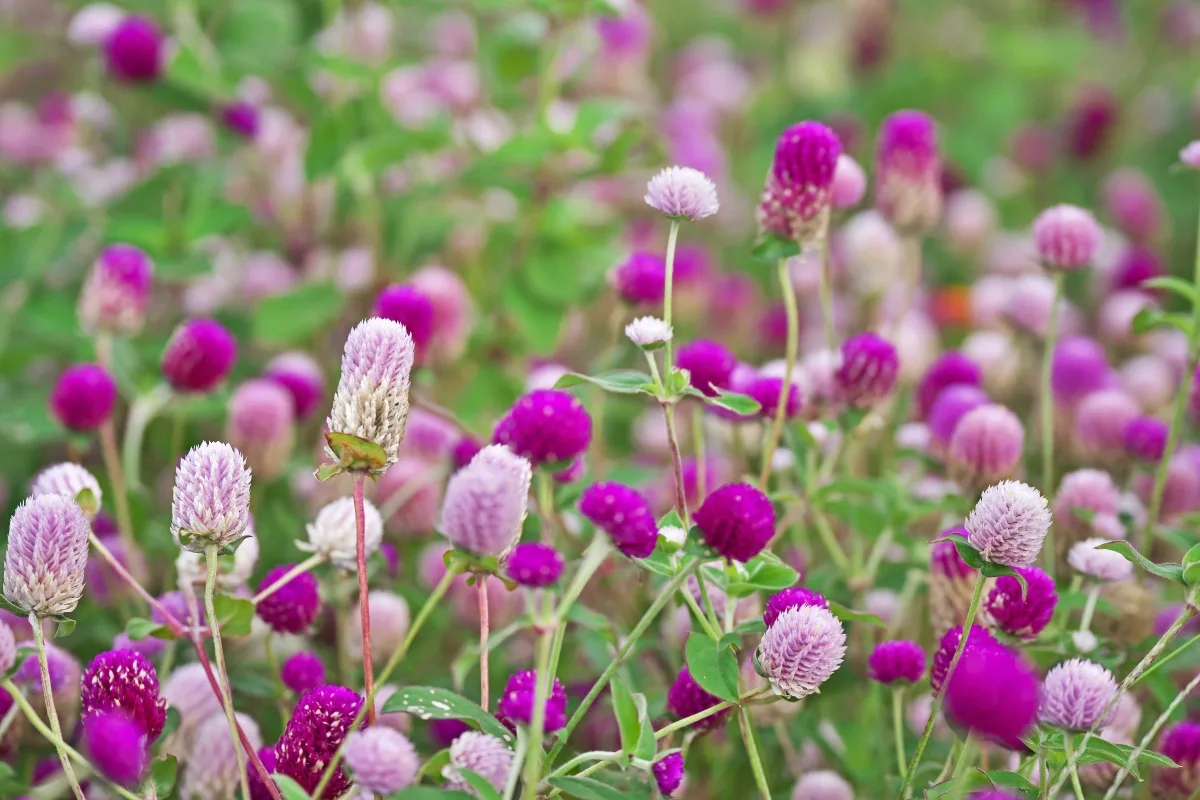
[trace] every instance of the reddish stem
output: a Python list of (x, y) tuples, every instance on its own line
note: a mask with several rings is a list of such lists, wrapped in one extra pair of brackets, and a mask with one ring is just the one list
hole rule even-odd
[[(360, 616), (363, 647), (363, 673), (365, 694), (369, 697), (374, 695), (374, 685), (368, 581), (365, 546), (364, 473), (358, 473), (355, 480), (354, 501), (356, 524), (356, 547)], [(375, 710), (373, 705), (367, 709), (367, 718), (369, 726), (375, 724)]]
[(480, 705), (487, 712), (489, 705), (489, 654), (488, 649), (489, 627), (489, 599), (487, 593), (488, 574), (477, 575), (477, 591), (480, 625)]

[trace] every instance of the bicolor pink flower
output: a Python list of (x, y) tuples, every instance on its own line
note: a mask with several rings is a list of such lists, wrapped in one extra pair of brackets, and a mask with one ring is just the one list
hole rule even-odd
[(516, 544), (527, 512), (528, 496), (532, 478), (532, 469), (529, 462), (502, 445), (491, 445), (482, 449), (467, 466), (455, 473), (447, 484), (443, 502), (440, 529), (456, 548), (480, 555), (503, 556)]
[(91, 527), (86, 515), (75, 501), (55, 494), (47, 494), (27, 499), (18, 506), (10, 521), (4, 570), (3, 590), (6, 599), (27, 614), (32, 613), (40, 617), (62, 616), (75, 611), (83, 592)]
[(251, 475), (240, 452), (224, 442), (205, 442), (189, 450), (177, 467), (173, 494), (171, 531), (176, 543), (193, 552), (202, 553), (211, 544), (223, 549), (244, 537), (250, 525), (249, 505), (250, 501)]

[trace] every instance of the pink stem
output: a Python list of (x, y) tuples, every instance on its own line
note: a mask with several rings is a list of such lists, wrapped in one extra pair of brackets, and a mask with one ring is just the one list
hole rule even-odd
[[(370, 610), (365, 545), (364, 474), (358, 473), (355, 480), (354, 501), (356, 524), (356, 549), (361, 629), (363, 646), (363, 672), (365, 693), (368, 697), (374, 695), (374, 681), (372, 655)], [(375, 724), (375, 710), (373, 706), (367, 708), (367, 718), (369, 726)]]
[(486, 711), (489, 705), (489, 654), (488, 649), (489, 627), (489, 599), (487, 593), (487, 587), (488, 575), (484, 574), (477, 576), (477, 591), (480, 625), (480, 694), (481, 698), (480, 705)]

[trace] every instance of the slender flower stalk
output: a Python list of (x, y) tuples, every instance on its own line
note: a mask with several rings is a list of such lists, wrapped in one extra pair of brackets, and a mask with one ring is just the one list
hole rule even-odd
[[(547, 699), (553, 677), (549, 670), (551, 643), (549, 630), (543, 630), (537, 643), (535, 675), (536, 679), (528, 748), (525, 759), (523, 776), (524, 786), (523, 795), (526, 800), (535, 800), (538, 794), (537, 789), (542, 770), (543, 744), (545, 729)], [(513, 763), (512, 770), (518, 770), (520, 765)]]
[(489, 707), (489, 650), (488, 643), (490, 626), (489, 615), (489, 603), (487, 591), (488, 574), (476, 575), (476, 582), (478, 609), (480, 621), (479, 641), (480, 659), (480, 705), (486, 712)]
[[(371, 697), (374, 693), (374, 684), (368, 578), (366, 562), (366, 547), (364, 497), (364, 488), (365, 474), (358, 471), (355, 475), (354, 501), (356, 528), (357, 579), (363, 652), (363, 676), (365, 693)], [(375, 721), (375, 710), (372, 703), (367, 709), (368, 723), (373, 725)]]
[(747, 709), (742, 708), (738, 718), (744, 742), (758, 789), (764, 800), (771, 800), (771, 794), (762, 763), (755, 740), (753, 728)]
[(251, 601), (256, 605), (285, 587), (297, 576), (308, 572), (325, 561), (327, 557), (322, 553), (316, 553), (290, 569), (276, 580), (253, 597)]
[[(54, 742), (67, 780), (77, 800), (86, 800), (74, 771), (69, 754), (64, 743), (59, 719), (54, 700), (47, 653), (41, 619), (34, 613), (30, 613), (28, 619), (32, 629), (41, 676), (46, 713), (53, 736), (50, 740)], [(15, 690), (9, 692), (16, 698)]]
[[(824, 334), (827, 348), (830, 353), (837, 353), (837, 337), (834, 316), (832, 293), (832, 278), (830, 260), (830, 252), (827, 240), (823, 239), (821, 243), (821, 272), (819, 286), (819, 296)], [(788, 303), (788, 293), (785, 289), (784, 295), (785, 303)]]
[[(672, 326), (672, 311), (673, 275), (676, 247), (680, 223), (679, 218), (673, 218), (670, 225), (665, 260), (665, 277), (663, 307), (663, 320), (669, 330)], [(664, 351), (664, 363), (665, 375), (669, 378), (673, 363), (672, 352), (673, 354), (672, 343), (669, 339), (665, 344)]]
[(898, 770), (902, 779), (906, 778), (906, 761), (904, 741), (904, 721), (903, 706), (904, 684), (897, 684), (892, 691), (892, 712)]
[[(1183, 701), (1191, 695), (1194, 689), (1200, 685), (1200, 672), (1198, 672), (1181, 692), (1177, 694), (1160, 715), (1133, 751), (1129, 755), (1128, 764), (1136, 764), (1142, 754), (1156, 738), (1163, 727), (1171, 718), (1175, 711)], [(1111, 800), (1117, 793), (1129, 773), (1128, 768), (1123, 766), (1119, 770), (1105, 795), (1105, 800)]]
[(244, 753), (239, 745), (239, 731), (233, 705), (228, 672), (225, 661), (219, 621), (216, 613), (214, 599), (218, 568), (218, 545), (209, 543), (205, 549), (207, 572), (205, 588), (205, 606), (211, 632), (218, 674), (221, 685), (221, 698), (230, 731), (237, 763), (237, 769), (243, 797), (250, 797), (248, 778)]
[[(792, 378), (798, 353), (799, 329), (799, 319), (794, 287), (790, 279), (786, 259), (779, 259), (777, 266), (778, 278), (785, 305), (787, 321), (787, 335), (784, 373), (780, 388), (775, 417), (763, 450), (762, 466), (759, 481), (760, 488), (766, 489), (772, 471), (774, 454), (781, 438), (787, 413), (789, 394), (793, 390)], [(822, 236), (820, 245), (823, 252), (827, 249)], [(833, 335), (827, 333), (831, 341)]]
[(136, 544), (134, 540), (126, 483), (119, 459), (113, 423), (110, 417), (101, 425), (99, 430), (102, 455), (115, 498), (115, 503), (118, 531), (127, 553), (135, 552)]
[(596, 536), (585, 552), (580, 565), (571, 583), (561, 597), (556, 612), (555, 634), (551, 649), (548, 673), (552, 676), (556, 674), (566, 633), (569, 611), (581, 594), (583, 589), (608, 556), (611, 548), (608, 538), (603, 536)]
[[(1064, 754), (1067, 760), (1067, 765), (1066, 770), (1069, 774), (1076, 800), (1085, 800), (1085, 796), (1080, 783), (1077, 766), (1074, 762), (1072, 743), (1073, 734), (1068, 731), (1064, 733)], [(1111, 798), (1111, 792), (1105, 796)]]
[(679, 445), (674, 416), (674, 403), (664, 401), (660, 403), (663, 411), (667, 429), (669, 449), (671, 453), (676, 489), (676, 506), (684, 525), (685, 530), (690, 529), (690, 516), (686, 498), (686, 489), (684, 484), (681, 451)]
[(131, 405), (126, 420), (122, 448), (122, 460), (125, 483), (129, 486), (141, 486), (140, 471), (142, 447), (146, 430), (149, 424), (155, 417), (173, 399), (173, 393), (168, 385), (164, 383), (145, 394), (138, 396)]
[[(1040, 391), (1042, 448), (1042, 491), (1048, 499), (1052, 498), (1054, 487), (1054, 468), (1053, 463), (1054, 451), (1054, 404), (1051, 382), (1053, 355), (1059, 327), (1061, 298), (1064, 278), (1064, 273), (1060, 271), (1054, 274), (1054, 293), (1044, 346)], [(1047, 535), (1044, 551), (1045, 557), (1045, 570), (1052, 579), (1055, 573), (1055, 550), (1053, 542), (1053, 529)]]

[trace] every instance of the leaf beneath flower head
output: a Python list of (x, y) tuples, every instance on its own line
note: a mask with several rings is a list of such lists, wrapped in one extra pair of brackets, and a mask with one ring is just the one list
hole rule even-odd
[(453, 692), (440, 688), (425, 686), (414, 686), (401, 689), (388, 698), (380, 713), (402, 712), (414, 715), (423, 720), (436, 719), (458, 719), (473, 723), (483, 732), (494, 736), (511, 745), (514, 741), (514, 735), (492, 715), (475, 703)]
[(477, 773), (467, 769), (458, 769), (457, 771), (461, 778), (467, 782), (471, 788), (474, 795), (478, 800), (501, 800), (501, 795), (491, 784), (487, 779)]
[(1096, 549), (1115, 551), (1144, 570), (1164, 579), (1177, 583), (1184, 583), (1182, 565), (1171, 563), (1158, 564), (1149, 560), (1135, 549), (1129, 542), (1121, 540), (1114, 540), (1097, 546)]
[(590, 777), (562, 776), (548, 780), (551, 785), (562, 790), (565, 795), (580, 800), (631, 800), (638, 797), (646, 797), (645, 792), (629, 787), (619, 789)]
[(801, 247), (795, 241), (769, 235), (765, 235), (762, 240), (755, 244), (750, 253), (751, 257), (760, 262), (774, 264), (781, 260), (796, 256), (801, 253)]
[(736, 658), (727, 646), (721, 646), (704, 635), (693, 633), (688, 638), (685, 650), (687, 666), (692, 677), (701, 688), (720, 699), (734, 702), (738, 701), (737, 676), (737, 663)]
[(222, 634), (230, 636), (244, 636), (250, 633), (251, 625), (255, 612), (255, 605), (251, 600), (226, 594), (217, 594), (214, 600), (214, 608)]
[(584, 375), (579, 373), (568, 373), (562, 376), (555, 384), (555, 388), (567, 388), (585, 383), (590, 383), (608, 392), (620, 394), (629, 394), (648, 393), (654, 385), (649, 375), (635, 370), (614, 370), (593, 376)]
[(761, 411), (761, 404), (753, 398), (743, 394), (723, 390), (718, 387), (716, 396), (702, 395), (706, 404), (717, 406), (743, 416), (751, 416)]
[(378, 444), (347, 433), (326, 432), (325, 438), (331, 450), (338, 459), (338, 464), (343, 471), (363, 470), (377, 473), (386, 468), (388, 460), (385, 450)]
[(178, 764), (175, 756), (167, 755), (154, 760), (151, 769), (151, 779), (154, 785), (157, 796), (164, 798), (169, 797), (176, 782)]

